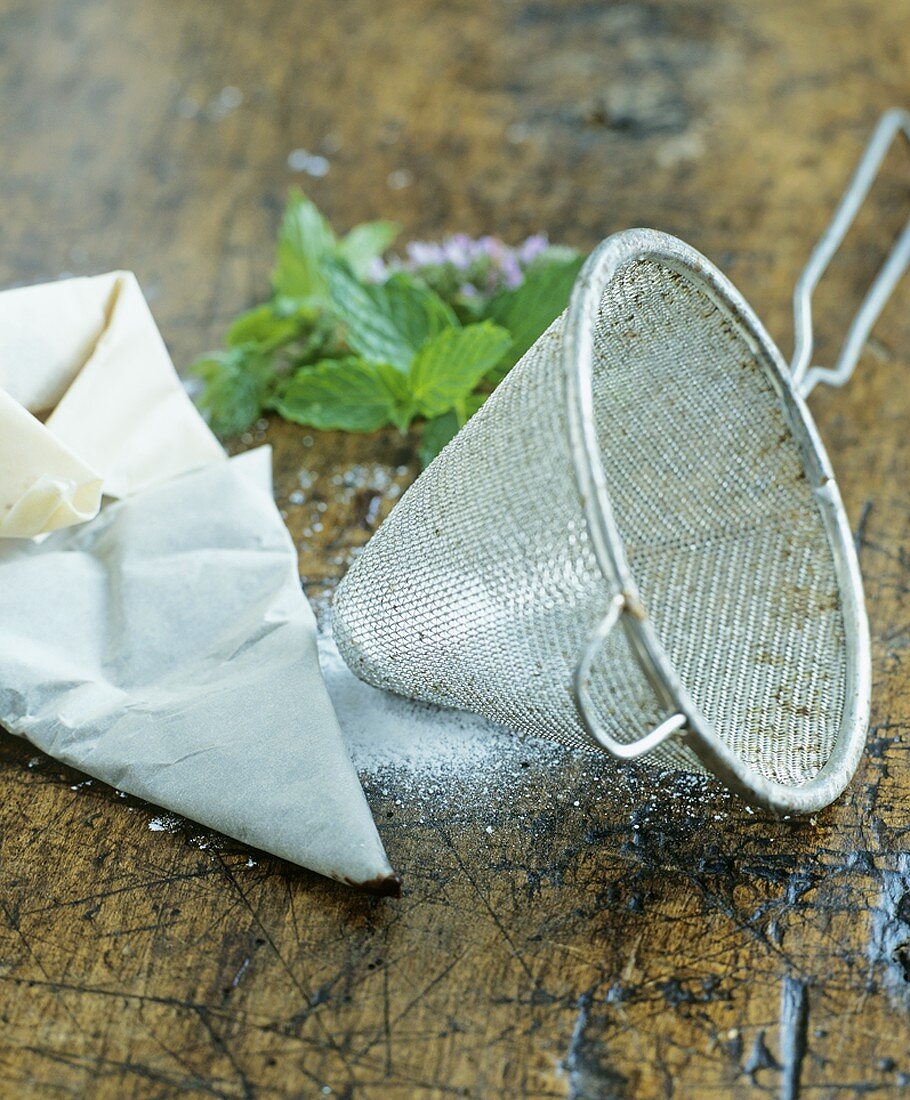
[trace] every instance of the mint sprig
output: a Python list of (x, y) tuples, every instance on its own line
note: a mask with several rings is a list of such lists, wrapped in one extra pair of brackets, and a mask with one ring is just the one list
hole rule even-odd
[[(339, 239), (316, 206), (297, 189), (291, 191), (279, 231), (270, 299), (237, 317), (226, 333), (224, 349), (204, 357), (191, 368), (204, 384), (198, 401), (214, 430), (224, 436), (240, 434), (268, 410), (312, 428), (367, 432), (392, 424), (404, 433), (421, 421), (420, 456), (426, 465), (485, 401), (490, 391), (565, 307), (581, 259), (574, 251), (547, 247), (545, 238), (533, 238), (534, 256), (523, 256), (520, 272), (516, 253), (490, 237), (475, 245), (470, 271), (459, 269), (461, 237), (449, 263), (443, 246), (409, 245), (409, 252), (430, 248), (434, 259), (424, 270), (382, 258), (398, 230), (388, 221), (364, 222)], [(500, 253), (509, 260), (508, 279), (490, 270), (490, 292), (478, 293), (478, 279)], [(465, 276), (477, 285), (464, 285)]]

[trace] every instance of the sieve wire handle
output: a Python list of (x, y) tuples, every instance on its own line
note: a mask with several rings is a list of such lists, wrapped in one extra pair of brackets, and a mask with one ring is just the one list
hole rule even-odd
[(675, 713), (635, 741), (628, 743), (618, 741), (606, 731), (596, 714), (590, 694), (591, 668), (605, 641), (627, 608), (625, 594), (619, 593), (612, 600), (606, 613), (591, 635), (574, 675), (573, 688), (577, 710), (589, 735), (598, 746), (606, 749), (615, 756), (625, 760), (633, 759), (651, 751), (686, 724), (686, 717), (681, 713)]
[(805, 399), (819, 381), (834, 386), (842, 386), (850, 378), (871, 330), (895, 287), (910, 263), (910, 220), (904, 228), (886, 261), (875, 278), (848, 330), (843, 347), (833, 368), (810, 366), (813, 349), (812, 295), (820, 279), (853, 223), (873, 184), (883, 161), (897, 135), (902, 132), (910, 143), (910, 112), (895, 107), (881, 117), (830, 223), (819, 240), (795, 287), (793, 298), (795, 339), (791, 368), (793, 381), (799, 394)]

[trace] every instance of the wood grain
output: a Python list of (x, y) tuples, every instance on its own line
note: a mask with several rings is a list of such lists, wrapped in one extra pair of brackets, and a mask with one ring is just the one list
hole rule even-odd
[[(585, 759), (556, 776), (535, 768), (480, 812), (455, 791), (406, 799), (388, 783), (368, 785), (368, 796), (407, 891), (401, 902), (371, 900), (193, 827), (150, 832), (154, 810), (67, 771), (7, 735), (0, 740), (0, 1094), (18, 1097), (510, 1096), (583, 1098), (892, 1096), (910, 1090), (910, 759), (910, 582), (910, 309), (906, 286), (884, 316), (849, 388), (812, 397), (859, 542), (874, 635), (874, 715), (866, 756), (846, 797), (812, 820), (773, 823), (713, 788), (690, 791), (605, 769), (596, 783)], [(179, 365), (217, 342), (228, 318), (263, 294), (292, 148), (326, 153), (331, 170), (305, 186), (340, 228), (379, 214), (401, 220), (407, 236), (492, 231), (514, 240), (535, 229), (587, 249), (610, 231), (639, 223), (677, 233), (721, 264), (787, 350), (790, 345), (789, 292), (880, 110), (909, 100), (910, 7), (901, 0), (543, 2), (539, 0), (348, 0), (169, 0), (151, 5), (81, 0), (4, 0), (0, 4), (1, 286), (128, 266), (137, 272)], [(339, 494), (336, 479), (356, 465), (406, 481), (415, 468), (411, 444), (392, 433), (358, 439), (269, 425), (264, 434), (276, 446), (277, 494), (297, 541), (306, 588), (319, 605), (391, 501), (376, 487)], [(908, 165), (896, 155), (819, 296), (820, 362), (830, 362), (848, 317), (906, 212)], [(291, 503), (301, 469), (313, 476), (305, 504)], [(320, 500), (323, 530), (304, 537)]]

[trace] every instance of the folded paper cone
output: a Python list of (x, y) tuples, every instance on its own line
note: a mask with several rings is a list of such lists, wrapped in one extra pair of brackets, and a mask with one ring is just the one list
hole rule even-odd
[(261, 476), (268, 468), (268, 453), (256, 452), (176, 479), (112, 505), (89, 523), (50, 535), (41, 542), (11, 540), (0, 546), (0, 723), (58, 759), (120, 789), (184, 815), (239, 840), (349, 884), (387, 894), (399, 893), (399, 881), (389, 864), (346, 749), (318, 666), (315, 619), (300, 589), (294, 547)]
[[(138, 284), (131, 272), (115, 272), (91, 278), (76, 278), (0, 293), (0, 537), (31, 537), (90, 518), (97, 513), (103, 495), (120, 498), (187, 471), (225, 459), (224, 451), (195, 409), (181, 385)], [(31, 414), (49, 414), (44, 424)]]
[[(389, 895), (400, 892), (345, 747), (319, 668), (314, 618), (300, 588), (295, 549), (273, 502), (268, 448), (229, 461), (183, 389), (133, 274), (116, 272), (0, 293), (0, 723), (69, 765), (224, 833), (341, 881)], [(122, 499), (99, 513), (102, 495)]]

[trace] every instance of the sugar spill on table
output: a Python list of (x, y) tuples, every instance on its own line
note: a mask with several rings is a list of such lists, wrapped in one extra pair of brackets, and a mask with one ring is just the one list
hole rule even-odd
[(596, 803), (602, 797), (627, 803), (637, 820), (646, 821), (650, 811), (660, 815), (668, 796), (682, 813), (709, 798), (716, 807), (717, 794), (703, 776), (662, 772), (620, 764), (600, 753), (518, 734), (479, 716), (400, 697), (360, 681), (346, 666), (328, 629), (319, 635), (320, 664), (353, 764), (367, 785), (385, 798), (399, 803), (425, 800), (448, 812), (461, 810), (476, 815), (478, 807), (499, 805), (507, 794), (512, 801), (526, 789), (545, 783), (556, 801), (570, 808)]
[(519, 780), (532, 761), (557, 767), (575, 753), (558, 743), (518, 735), (479, 716), (397, 696), (363, 682), (351, 672), (340, 655), (330, 633), (324, 631), (319, 638), (320, 664), (353, 762), (359, 773), (379, 778), (394, 778), (398, 787), (409, 792), (441, 796), (451, 780), (479, 787)]
[(152, 832), (179, 833), (183, 835), (189, 844), (202, 850), (210, 848), (218, 849), (222, 846), (218, 835), (189, 821), (177, 814), (169, 812), (162, 812), (150, 818), (147, 825), (148, 830)]

